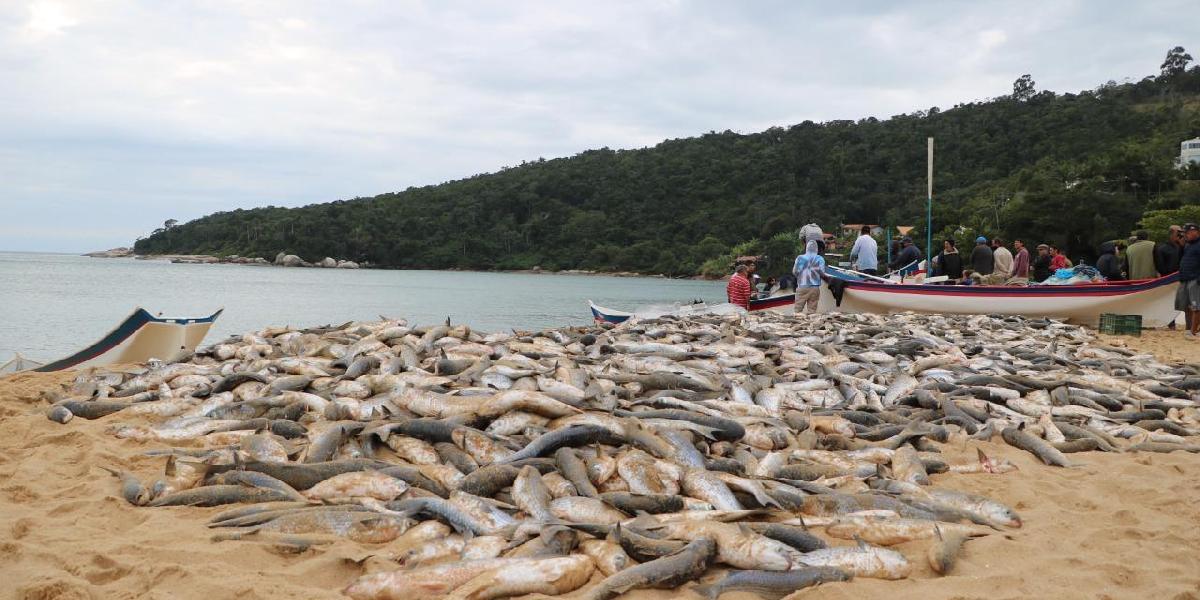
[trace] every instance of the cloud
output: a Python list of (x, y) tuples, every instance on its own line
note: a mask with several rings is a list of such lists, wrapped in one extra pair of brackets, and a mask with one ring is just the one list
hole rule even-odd
[(714, 130), (750, 131), (812, 119), (879, 117), (1006, 94), (1017, 75), (1032, 73), (1040, 88), (1070, 91), (1155, 72), (1167, 48), (1191, 39), (1184, 2), (837, 3), (755, 2), (433, 2), (366, 0), (326, 3), (287, 0), (182, 2), (34, 0), (0, 5), (0, 74), (7, 87), (0, 99), (0, 208), (7, 215), (0, 248), (77, 251), (127, 244), (168, 218), (191, 219), (216, 210), (263, 205), (299, 205), (429, 184), (601, 146), (626, 149)]

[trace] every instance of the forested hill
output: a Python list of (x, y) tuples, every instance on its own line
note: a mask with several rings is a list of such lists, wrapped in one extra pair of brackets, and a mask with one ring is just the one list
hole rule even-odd
[(496, 173), (398, 192), (294, 208), (270, 207), (222, 212), (160, 230), (135, 243), (138, 254), (203, 253), (272, 257), (282, 250), (315, 261), (327, 255), (399, 268), (544, 269), (623, 270), (681, 275), (724, 271), (730, 251), (771, 251), (781, 255), (793, 252), (796, 229), (815, 221), (830, 232), (841, 223), (924, 224), (926, 136), (936, 137), (934, 232), (964, 239), (980, 234), (1060, 243), (1073, 256), (1088, 256), (1098, 241), (1127, 236), (1146, 211), (1200, 203), (1198, 170), (1178, 171), (1173, 165), (1182, 141), (1200, 135), (1200, 69), (1176, 63), (1158, 76), (1066, 95), (1036, 90), (1028, 76), (1018, 80), (1011, 96), (888, 118), (801, 124), (750, 134), (712, 133), (635, 150), (590, 150), (569, 158), (531, 162)]

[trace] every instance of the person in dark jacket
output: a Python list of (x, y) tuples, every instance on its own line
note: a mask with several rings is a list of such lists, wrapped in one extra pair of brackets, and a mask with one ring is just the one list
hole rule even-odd
[(976, 246), (972, 252), (970, 262), (973, 272), (977, 273), (982, 276), (992, 275), (994, 268), (994, 259), (992, 250), (988, 245), (988, 241), (986, 237), (981, 236), (976, 239)]
[(899, 251), (893, 260), (889, 265), (889, 268), (894, 271), (901, 270), (900, 275), (909, 275), (916, 271), (918, 267), (915, 263), (921, 259), (922, 255), (920, 251), (914, 244), (910, 237), (904, 237), (901, 241), (901, 246)]
[(1176, 296), (1175, 305), (1176, 309), (1186, 313), (1188, 335), (1195, 336), (1200, 325), (1200, 280), (1200, 227), (1193, 223), (1189, 223), (1182, 227), (1186, 242), (1181, 256), (1179, 268), (1179, 289)]
[(1102, 243), (1099, 248), (1099, 255), (1095, 267), (1103, 277), (1111, 281), (1124, 279), (1121, 269), (1121, 264), (1117, 254), (1117, 248), (1116, 243), (1111, 241)]
[(954, 241), (950, 239), (945, 239), (943, 245), (943, 250), (933, 259), (937, 266), (939, 275), (945, 275), (950, 281), (955, 282), (963, 278), (963, 265), (961, 255), (957, 250)]
[(1032, 263), (1032, 273), (1033, 281), (1038, 282), (1042, 282), (1049, 278), (1051, 273), (1051, 257), (1049, 253), (1049, 245), (1040, 243), (1037, 247), (1037, 254)]
[(1172, 225), (1169, 229), (1167, 241), (1156, 244), (1154, 251), (1154, 260), (1157, 273), (1162, 277), (1178, 271), (1182, 250), (1185, 243), (1182, 228), (1177, 225)]

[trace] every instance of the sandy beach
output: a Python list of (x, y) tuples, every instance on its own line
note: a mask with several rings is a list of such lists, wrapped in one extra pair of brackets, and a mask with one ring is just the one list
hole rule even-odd
[[(3, 599), (155, 598), (341, 598), (340, 590), (364, 571), (357, 561), (388, 549), (340, 542), (293, 556), (256, 542), (212, 542), (204, 521), (222, 508), (137, 508), (119, 498), (117, 482), (101, 466), (127, 469), (148, 480), (161, 473), (165, 459), (138, 455), (154, 445), (116, 439), (105, 433), (106, 422), (77, 419), (65, 427), (44, 418), (45, 395), (73, 377), (65, 374), (20, 374), (0, 379), (0, 519), (5, 534), (0, 559)], [(861, 579), (846, 584), (830, 584), (803, 592), (807, 599), (844, 599), (885, 595), (896, 600), (938, 598), (1200, 598), (1200, 557), (1193, 532), (1200, 519), (1200, 456), (1188, 454), (1076, 454), (1077, 468), (1059, 469), (1043, 466), (1028, 454), (996, 440), (945, 449), (954, 462), (973, 460), (976, 446), (1018, 464), (1020, 470), (1002, 475), (935, 475), (938, 485), (988, 495), (1017, 508), (1025, 526), (968, 542), (954, 572), (938, 578), (922, 560), (927, 542), (913, 542), (897, 547), (917, 565), (912, 578), (900, 581)], [(1134, 348), (1172, 345), (1170, 335), (1156, 333), (1140, 338), (1114, 338)], [(699, 596), (685, 587), (681, 592), (638, 590), (627, 597), (650, 599)], [(1194, 358), (1196, 345), (1184, 346), (1179, 358)], [(723, 598), (749, 600), (756, 596), (737, 592)], [(714, 570), (704, 580), (718, 578)]]

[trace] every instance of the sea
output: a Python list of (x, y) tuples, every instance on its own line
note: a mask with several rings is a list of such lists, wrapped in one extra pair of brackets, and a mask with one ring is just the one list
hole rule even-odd
[(164, 317), (200, 317), (225, 309), (205, 339), (205, 344), (271, 326), (313, 326), (385, 318), (407, 318), (411, 324), (464, 323), (479, 331), (531, 330), (591, 323), (588, 300), (609, 308), (632, 309), (640, 305), (724, 301), (724, 286), (721, 282), (613, 276), (418, 270), (351, 270), (215, 264), (184, 264), (127, 258), (93, 258), (74, 255), (0, 252), (0, 365), (17, 352), (30, 359), (44, 362), (67, 356), (103, 337), (138, 306)]

